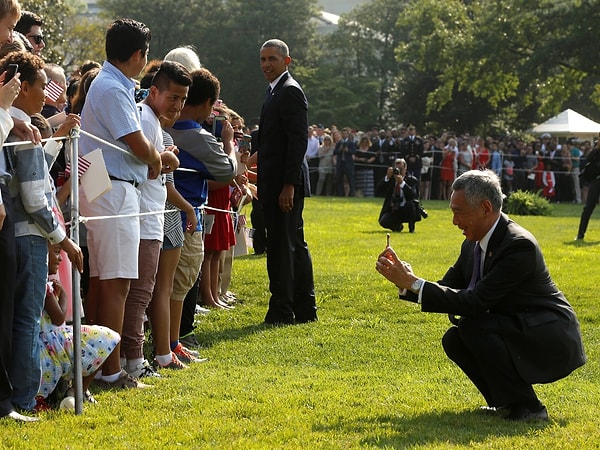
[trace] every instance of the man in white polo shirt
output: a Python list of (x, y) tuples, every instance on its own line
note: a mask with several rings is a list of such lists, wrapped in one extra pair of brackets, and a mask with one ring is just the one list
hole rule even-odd
[[(80, 208), (83, 215), (88, 217), (125, 215), (119, 218), (86, 222), (87, 240), (90, 256), (90, 286), (86, 304), (86, 314), (88, 322), (106, 326), (122, 334), (124, 307), (131, 279), (138, 279), (138, 249), (140, 237), (139, 217), (134, 216), (140, 212), (140, 193), (137, 186), (149, 178), (153, 179), (161, 174), (163, 167), (161, 156), (153, 144), (144, 136), (140, 123), (139, 111), (134, 98), (135, 83), (134, 79), (146, 65), (151, 34), (149, 29), (143, 24), (130, 19), (118, 19), (109, 26), (106, 36), (106, 48), (107, 58), (100, 73), (90, 87), (82, 113), (81, 126), (84, 131), (122, 148), (125, 152), (108, 147), (85, 135), (80, 138), (80, 151), (83, 156), (99, 147), (102, 151), (107, 170), (112, 181), (112, 189), (93, 202), (88, 202), (84, 190), (80, 191)], [(119, 346), (104, 363), (100, 383), (106, 387), (145, 387), (120, 369)]]

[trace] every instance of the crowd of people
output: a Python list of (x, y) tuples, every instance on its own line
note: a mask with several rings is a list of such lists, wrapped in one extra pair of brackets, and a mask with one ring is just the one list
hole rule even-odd
[[(158, 377), (163, 369), (180, 370), (202, 361), (194, 331), (195, 314), (235, 308), (236, 296), (228, 290), (238, 215), (235, 211), (257, 194), (249, 180), (254, 174), (248, 168), (250, 135), (241, 117), (219, 100), (220, 81), (203, 66), (192, 47), (176, 47), (161, 60), (147, 62), (151, 33), (147, 26), (129, 18), (112, 21), (106, 33), (106, 62), (85, 61), (75, 72), (67, 75), (60, 66), (43, 62), (43, 20), (36, 14), (22, 10), (17, 0), (0, 0), (0, 137), (4, 145), (0, 162), (0, 239), (2, 291), (0, 295), (0, 416), (22, 421), (37, 421), (33, 413), (59, 406), (64, 397), (72, 396), (74, 369), (72, 310), (71, 267), (80, 272), (85, 325), (81, 326), (84, 402), (96, 403), (88, 388), (92, 382), (99, 388), (144, 388), (149, 385), (141, 381)], [(79, 244), (68, 238), (70, 225), (71, 161), (63, 141), (76, 128), (80, 129), (78, 167), (95, 172), (92, 153), (101, 148), (110, 188), (101, 195), (90, 199), (84, 186), (79, 189), (80, 212), (85, 223), (79, 225)], [(152, 334), (152, 357), (143, 348), (148, 331)]]
[(507, 196), (518, 190), (539, 194), (552, 203), (585, 204), (576, 239), (583, 239), (591, 216), (600, 195), (596, 176), (580, 176), (586, 163), (593, 159), (593, 142), (571, 138), (562, 143), (548, 133), (526, 140), (517, 136), (492, 137), (472, 136), (468, 133), (445, 132), (438, 136), (431, 135), (419, 136), (414, 125), (362, 132), (347, 128), (339, 129), (334, 125), (329, 128), (316, 124), (308, 127), (307, 161), (310, 168), (310, 181), (313, 194), (331, 196), (385, 197), (378, 223), (383, 227), (399, 233), (407, 223), (411, 233), (415, 231), (415, 223), (428, 215), (419, 204), (420, 200), (450, 200), (452, 182), (458, 177), (469, 170), (491, 169), (500, 179), (503, 192)]
[(580, 180), (579, 173), (592, 149), (592, 142), (588, 140), (569, 139), (564, 143), (547, 133), (528, 141), (514, 135), (495, 138), (445, 132), (438, 136), (430, 135), (418, 136), (414, 125), (362, 132), (347, 128), (339, 129), (335, 126), (327, 128), (318, 124), (309, 126), (309, 142), (307, 157), (311, 171), (311, 187), (315, 195), (361, 196), (370, 197), (376, 195), (376, 188), (397, 159), (404, 159), (407, 164), (407, 173), (419, 180), (415, 190), (421, 200), (448, 200), (451, 186), (454, 179), (470, 169), (490, 168), (501, 178), (503, 192), (507, 195), (517, 190), (538, 192), (552, 202), (585, 203), (589, 184)]

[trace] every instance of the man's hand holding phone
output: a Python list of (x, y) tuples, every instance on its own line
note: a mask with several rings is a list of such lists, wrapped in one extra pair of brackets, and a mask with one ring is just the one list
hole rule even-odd
[(6, 110), (8, 110), (12, 104), (15, 98), (19, 95), (21, 82), (18, 73), (18, 65), (14, 64), (10, 64), (5, 72), (0, 75), (0, 82), (3, 84), (0, 88), (0, 107)]
[(9, 64), (5, 72), (4, 82), (5, 84), (13, 78), (18, 72), (18, 64)]

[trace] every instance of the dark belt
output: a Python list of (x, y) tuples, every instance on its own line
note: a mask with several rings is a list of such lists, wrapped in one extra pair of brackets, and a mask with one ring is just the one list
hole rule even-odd
[(137, 188), (139, 184), (139, 183), (133, 180), (125, 180), (112, 176), (109, 175), (109, 179), (115, 181), (119, 181), (131, 184), (132, 185)]

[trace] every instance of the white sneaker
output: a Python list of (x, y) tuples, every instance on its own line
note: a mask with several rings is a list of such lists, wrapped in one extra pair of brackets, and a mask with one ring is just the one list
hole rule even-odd
[(209, 313), (210, 313), (210, 309), (202, 307), (203, 306), (197, 305), (196, 304), (195, 313), (197, 314), (201, 314), (205, 315)]
[(144, 377), (151, 378), (157, 378), (162, 377), (149, 363), (145, 358), (140, 364), (138, 364), (134, 370), (130, 372), (128, 372), (131, 377), (139, 379)]

